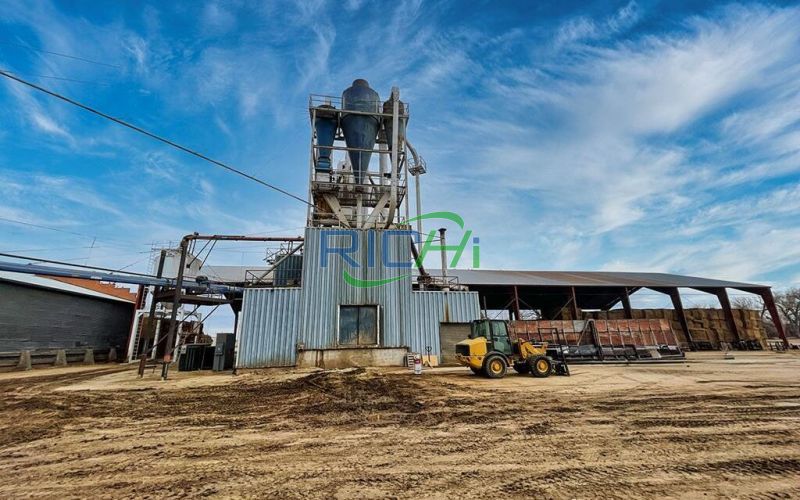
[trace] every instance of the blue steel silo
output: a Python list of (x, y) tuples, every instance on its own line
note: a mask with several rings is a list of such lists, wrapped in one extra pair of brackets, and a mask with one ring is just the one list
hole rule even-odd
[(336, 130), (338, 126), (336, 115), (333, 106), (325, 104), (320, 106), (316, 113), (315, 122), (315, 131), (317, 139), (317, 146), (320, 146), (317, 151), (316, 170), (326, 172), (331, 171), (331, 163), (332, 149), (328, 149), (333, 146)]
[[(348, 151), (354, 174), (356, 183), (363, 183), (364, 173), (368, 170), (372, 152), (380, 125), (378, 117), (355, 114), (350, 114), (344, 113), (341, 119), (341, 125), (347, 147), (361, 149), (370, 151)], [(344, 110), (360, 111), (374, 113), (379, 112), (380, 99), (378, 93), (369, 87), (368, 81), (362, 79), (356, 79), (351, 86), (342, 93), (342, 106)]]

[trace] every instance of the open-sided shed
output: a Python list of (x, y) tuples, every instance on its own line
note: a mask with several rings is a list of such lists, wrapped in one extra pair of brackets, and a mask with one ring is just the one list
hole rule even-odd
[(579, 309), (608, 310), (620, 304), (625, 310), (628, 318), (632, 318), (630, 300), (630, 295), (641, 289), (647, 289), (664, 294), (670, 298), (689, 343), (693, 342), (684, 312), (679, 289), (688, 288), (714, 295), (718, 299), (725, 314), (727, 325), (737, 341), (741, 339), (732, 311), (727, 289), (743, 291), (761, 297), (774, 322), (777, 331), (784, 344), (788, 345), (770, 287), (764, 285), (662, 273), (540, 271), (474, 270), (455, 269), (447, 271), (449, 277), (479, 293), (482, 308), (493, 310), (509, 310), (512, 319), (522, 319), (521, 310), (540, 310), (545, 319), (579, 319)]

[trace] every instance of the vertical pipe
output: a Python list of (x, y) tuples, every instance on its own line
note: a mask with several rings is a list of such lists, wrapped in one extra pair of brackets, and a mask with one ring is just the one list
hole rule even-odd
[(362, 193), (357, 194), (356, 213), (356, 228), (362, 229), (362, 219)]
[(403, 164), (404, 168), (404, 178), (405, 194), (404, 198), (405, 204), (405, 215), (406, 225), (408, 225), (408, 221), (410, 218), (410, 198), (409, 194), (408, 173), (408, 158), (406, 154)]
[(177, 324), (176, 322), (177, 316), (177, 311), (180, 305), (180, 300), (182, 292), (183, 279), (187, 253), (188, 241), (186, 237), (181, 240), (180, 249), (179, 269), (177, 274), (171, 312), (170, 324), (165, 349), (164, 361), (162, 369), (162, 380), (166, 380), (168, 375), (168, 369), (171, 358)]
[[(310, 227), (312, 224), (314, 214), (315, 206), (313, 202), (312, 181), (314, 180), (315, 174), (314, 160), (315, 156), (314, 144), (315, 138), (315, 132), (316, 110), (312, 108), (311, 117), (311, 139), (309, 165), (309, 176), (308, 199), (311, 202), (307, 209), (307, 223)], [(332, 170), (334, 165), (333, 150), (331, 150), (331, 164)], [(310, 97), (309, 105), (313, 107), (313, 103)]]
[(385, 185), (385, 175), (387, 171), (389, 156), (388, 158), (389, 152), (388, 145), (384, 144), (379, 144), (379, 177), (380, 179), (378, 185), (381, 186)]
[(415, 183), (416, 205), (416, 218), (417, 234), (420, 239), (423, 237), (423, 229), (421, 216), (422, 214), (421, 203), (420, 180), (420, 172), (415, 177)]
[(440, 237), (441, 259), (442, 277), (446, 279), (447, 273), (447, 255), (445, 234), (446, 232), (446, 228), (440, 228), (439, 231)]
[(399, 162), (398, 160), (399, 148), (399, 91), (398, 87), (393, 87), (391, 93), (392, 105), (392, 131), (391, 166), (392, 170), (391, 175), (391, 194), (388, 215), (386, 225), (387, 228), (393, 225), (397, 201), (397, 182)]

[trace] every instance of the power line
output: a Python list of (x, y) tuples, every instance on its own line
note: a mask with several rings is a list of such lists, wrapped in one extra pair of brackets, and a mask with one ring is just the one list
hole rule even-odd
[(296, 195), (267, 182), (205, 155), (141, 128), (76, 101), (28, 81), (11, 74), (6, 71), (0, 70), (0, 75), (4, 76), (44, 93), (102, 117), (161, 142), (241, 176), (274, 190), (308, 205), (312, 204)]
[(91, 84), (105, 86), (111, 85), (109, 83), (103, 82), (95, 82), (91, 81), (68, 78), (49, 75), (42, 75), (36, 74), (22, 73), (14, 71), (7, 70), (3, 70), (11, 74), (15, 74), (38, 78), (50, 79), (69, 82), (76, 83)]
[(29, 222), (17, 219), (13, 219), (4, 217), (0, 217), (0, 221), (22, 225), (35, 228), (48, 230), (81, 237), (94, 239), (95, 238), (100, 241), (108, 242), (115, 241), (125, 245), (126, 246), (116, 245), (110, 245), (119, 248), (126, 248), (132, 245), (148, 245), (150, 244), (140, 243), (134, 244), (120, 239), (104, 237), (97, 238), (96, 236), (65, 230), (53, 227)]
[(63, 53), (34, 48), (24, 44), (8, 42), (0, 42), (3, 45), (20, 47), (35, 52), (58, 56), (93, 64), (117, 69), (121, 69), (121, 66), (92, 60), (81, 57)]
[(75, 232), (60, 229), (19, 220), (2, 217), (0, 217), (1, 222), (2, 221), (43, 229), (74, 235), (84, 237), (92, 237), (87, 235)]

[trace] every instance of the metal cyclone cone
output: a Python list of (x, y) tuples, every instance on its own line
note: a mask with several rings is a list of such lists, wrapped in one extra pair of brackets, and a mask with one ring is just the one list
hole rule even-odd
[(323, 105), (319, 107), (328, 109), (332, 112), (326, 112), (322, 110), (318, 110), (315, 119), (315, 131), (317, 139), (317, 145), (323, 147), (318, 149), (317, 155), (316, 170), (325, 172), (331, 170), (331, 162), (332, 150), (327, 148), (333, 146), (337, 125), (337, 121), (333, 110), (333, 106), (327, 105)]
[[(374, 147), (380, 123), (377, 117), (357, 114), (350, 114), (344, 113), (341, 122), (342, 129), (347, 147), (370, 151), (348, 151), (355, 178), (357, 184), (363, 183), (364, 173), (368, 170), (371, 157), (371, 151)], [(351, 86), (342, 93), (343, 109), (348, 110), (374, 113), (379, 111), (380, 99), (378, 93), (369, 87), (368, 81), (361, 79), (356, 79)]]

